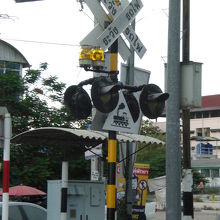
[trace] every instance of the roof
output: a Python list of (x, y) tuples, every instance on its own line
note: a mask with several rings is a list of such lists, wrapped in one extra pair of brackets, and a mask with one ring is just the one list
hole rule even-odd
[(202, 108), (214, 108), (219, 107), (220, 109), (220, 94), (216, 94), (216, 95), (203, 96), (202, 99)]
[[(64, 146), (69, 147), (78, 146), (82, 147), (86, 146), (95, 146), (108, 140), (108, 133), (106, 132), (88, 130), (76, 129), (65, 128), (51, 127), (45, 127), (43, 128), (39, 128), (27, 131), (15, 136), (11, 138), (11, 143), (22, 144), (42, 145), (49, 146)], [(117, 140), (120, 142), (136, 142), (150, 144), (156, 143), (157, 144), (164, 144), (164, 142), (152, 137), (142, 135), (123, 133), (117, 134)]]
[(202, 141), (219, 141), (220, 139), (215, 137), (207, 137), (197, 136), (193, 136), (189, 138), (191, 139), (189, 140)]
[(214, 95), (202, 96), (202, 104), (201, 108), (193, 108), (189, 111), (194, 112), (202, 111), (219, 110), (220, 108), (220, 94), (216, 94)]
[(21, 63), (25, 69), (25, 67), (30, 67), (30, 65), (27, 60), (24, 56), (20, 51), (10, 44), (0, 39), (0, 60), (5, 61)]

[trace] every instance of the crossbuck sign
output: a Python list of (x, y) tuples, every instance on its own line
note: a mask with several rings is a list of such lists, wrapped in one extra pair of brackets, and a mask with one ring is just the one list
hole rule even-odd
[[(121, 4), (118, 8), (115, 3), (115, 0), (101, 0), (103, 4), (113, 18), (112, 22), (106, 29), (104, 26), (105, 21), (109, 21), (109, 18), (97, 0), (86, 0), (86, 3), (94, 15), (99, 24), (95, 26), (95, 27), (80, 43), (80, 45), (84, 45), (99, 46), (104, 50), (110, 47), (116, 39), (119, 39), (119, 52), (124, 60), (128, 58), (127, 54), (130, 54), (130, 52), (126, 45), (120, 37), (121, 33), (123, 33), (136, 52), (139, 57), (142, 58), (146, 51), (145, 47), (133, 29), (130, 24), (135, 18), (143, 6), (141, 0), (132, 0), (129, 4), (128, 0), (121, 0)], [(100, 31), (103, 29), (103, 32)]]
[[(133, 21), (140, 10), (143, 6), (142, 2), (139, 0), (133, 0), (113, 21), (105, 30), (98, 39), (99, 44), (100, 42), (100, 47), (104, 50), (111, 46), (113, 42), (117, 39), (124, 30), (127, 29), (124, 33), (134, 48), (136, 52), (141, 52), (143, 48), (143, 45), (137, 44), (138, 37), (136, 35), (131, 27), (126, 29), (126, 26), (127, 28), (132, 21)], [(134, 36), (130, 38), (130, 32), (133, 31), (132, 35)]]

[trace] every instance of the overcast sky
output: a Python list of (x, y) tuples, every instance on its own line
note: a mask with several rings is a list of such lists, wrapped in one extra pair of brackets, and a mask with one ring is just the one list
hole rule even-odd
[[(79, 83), (82, 80), (92, 77), (92, 73), (86, 72), (82, 69), (78, 67), (78, 55), (80, 50), (79, 43), (93, 28), (93, 16), (85, 4), (84, 10), (80, 12), (80, 4), (75, 0), (46, 0), (38, 2), (24, 3), (15, 3), (14, 0), (0, 0), (0, 7), (0, 38), (8, 42), (17, 48), (26, 58), (33, 67), (37, 68), (41, 62), (49, 62), (48, 74), (56, 74), (60, 80), (70, 85)], [(191, 37), (190, 60), (203, 63), (202, 82), (202, 95), (220, 94), (220, 89), (218, 84), (220, 81), (219, 60), (220, 42), (219, 44), (220, 34), (218, 30), (220, 18), (220, 0), (193, 0), (191, 3)], [(145, 56), (141, 59), (137, 56), (135, 58), (135, 66), (151, 71), (150, 83), (158, 84), (163, 90), (164, 86), (164, 62), (166, 62), (167, 52), (168, 16), (168, 0), (142, 0), (144, 6), (136, 18), (136, 33), (144, 44), (147, 49)], [(34, 43), (34, 41), (39, 42), (48, 42), (48, 44), (44, 43)], [(5, 18), (10, 15), (9, 19)], [(119, 62), (123, 61), (119, 58)]]

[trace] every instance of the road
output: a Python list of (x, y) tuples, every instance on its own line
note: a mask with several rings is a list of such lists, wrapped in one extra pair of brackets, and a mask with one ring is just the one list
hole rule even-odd
[[(203, 210), (199, 211), (195, 211), (194, 214), (194, 220), (220, 220), (220, 211)], [(153, 216), (152, 220), (165, 220), (165, 212), (163, 211), (158, 211), (154, 217)]]

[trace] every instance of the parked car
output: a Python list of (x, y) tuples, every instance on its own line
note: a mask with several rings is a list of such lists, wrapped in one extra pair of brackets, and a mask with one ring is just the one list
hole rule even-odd
[[(38, 205), (32, 203), (22, 202), (9, 202), (9, 220), (46, 220), (47, 218), (47, 210), (44, 208)], [(0, 219), (2, 219), (2, 202), (0, 202)]]

